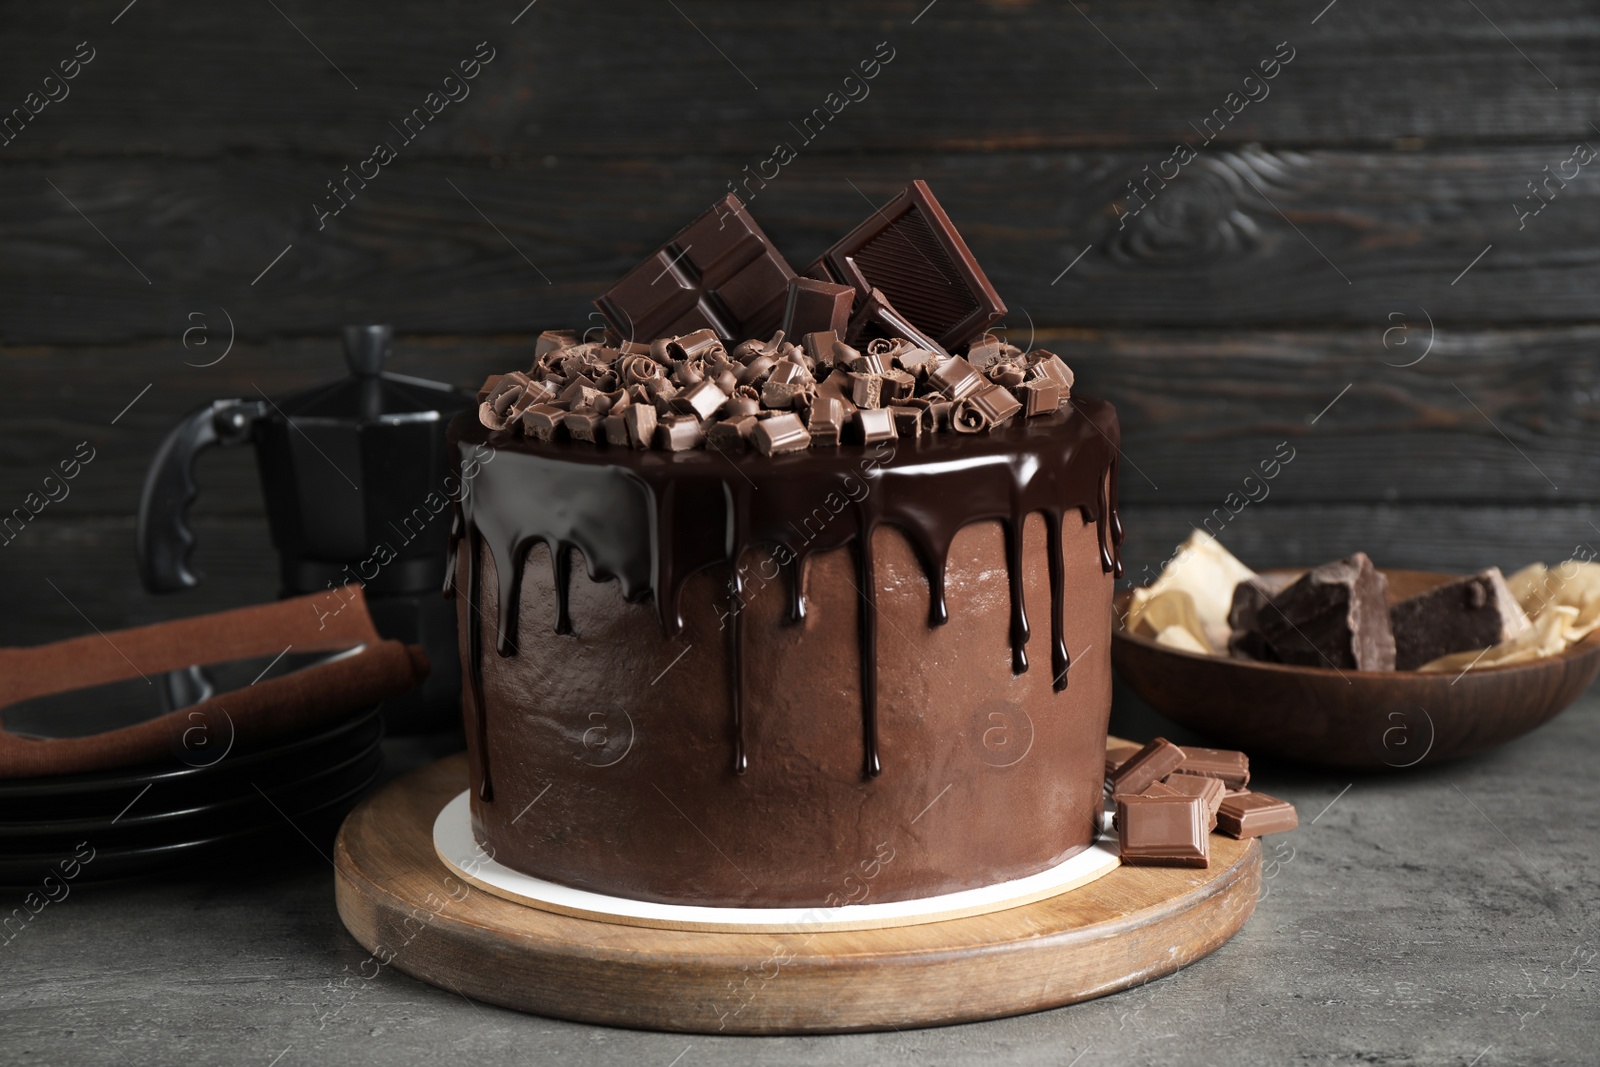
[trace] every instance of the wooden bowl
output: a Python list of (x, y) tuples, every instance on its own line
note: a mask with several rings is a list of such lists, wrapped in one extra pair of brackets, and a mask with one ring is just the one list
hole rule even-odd
[[(1600, 673), (1600, 631), (1557, 655), (1508, 666), (1473, 668), (1461, 673), (1343, 671), (1265, 663), (1178, 651), (1119, 628), (1113, 635), (1113, 666), (1122, 679), (1161, 715), (1232, 748), (1329, 767), (1399, 769), (1453, 759), (1496, 747), (1547, 722), (1577, 699)], [(1391, 601), (1406, 598), (1455, 577), (1431, 572), (1386, 570)], [(1118, 618), (1124, 618), (1131, 592), (1117, 597)]]

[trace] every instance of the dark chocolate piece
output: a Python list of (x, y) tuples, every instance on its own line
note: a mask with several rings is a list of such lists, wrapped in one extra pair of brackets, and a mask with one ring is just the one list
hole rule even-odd
[(1258, 575), (1235, 586), (1228, 616), (1230, 631), (1228, 646), (1230, 654), (1238, 658), (1275, 662), (1276, 658), (1260, 631), (1259, 614), (1272, 598), (1297, 580), (1295, 575)]
[(827, 330), (807, 333), (802, 338), (802, 351), (816, 363), (818, 367), (832, 367), (834, 360), (834, 345), (839, 339), (836, 331)]
[(1209, 815), (1205, 802), (1198, 796), (1173, 795), (1163, 796), (1124, 794), (1116, 798), (1116, 821), (1122, 862), (1129, 865), (1207, 867), (1209, 863)]
[(842, 335), (848, 328), (856, 290), (851, 286), (798, 277), (789, 281), (786, 305), (782, 321), (782, 330), (787, 337), (801, 337), (814, 332), (829, 331)]
[(1363, 552), (1316, 568), (1269, 601), (1258, 613), (1259, 632), (1282, 663), (1316, 667), (1372, 671), (1391, 670), (1395, 667), (1395, 644), (1389, 620), (1386, 580)]
[(796, 414), (786, 413), (759, 420), (752, 432), (752, 442), (757, 450), (766, 456), (803, 450), (810, 445), (810, 435)]
[(1226, 796), (1218, 810), (1217, 827), (1223, 834), (1240, 839), (1293, 830), (1298, 826), (1298, 816), (1292, 804), (1264, 793), (1244, 792)]
[[(878, 288), (900, 315), (948, 351), (978, 335), (1005, 315), (1006, 308), (956, 229), (925, 183), (917, 179), (892, 201), (881, 208), (823, 254), (820, 261), (834, 280), (853, 285), (864, 301)], [(916, 339), (912, 334), (890, 329), (887, 333)]]
[(634, 342), (685, 334), (708, 327), (725, 342), (771, 333), (780, 323), (794, 272), (739, 201), (730, 193), (620, 280), (594, 303), (623, 338)]
[(1112, 789), (1114, 795), (1125, 792), (1135, 794), (1143, 792), (1150, 784), (1165, 777), (1182, 764), (1185, 750), (1159, 736), (1146, 744), (1117, 768), (1111, 775)]
[(1187, 746), (1183, 746), (1184, 760), (1171, 772), (1175, 776), (1202, 776), (1220, 780), (1229, 790), (1242, 790), (1247, 786), (1250, 779), (1248, 755), (1240, 751)]
[(876, 339), (891, 338), (905, 338), (942, 355), (948, 354), (940, 343), (921, 330), (895, 309), (881, 290), (873, 288), (862, 297), (850, 320), (846, 333), (847, 339), (857, 345)]
[(1457, 652), (1485, 649), (1509, 639), (1527, 625), (1526, 617), (1497, 567), (1450, 581), (1391, 606), (1389, 615), (1396, 648), (1395, 667), (1400, 670), (1415, 670), (1437, 658)]

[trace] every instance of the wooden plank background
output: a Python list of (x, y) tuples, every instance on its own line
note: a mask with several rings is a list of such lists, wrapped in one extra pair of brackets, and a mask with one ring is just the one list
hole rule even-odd
[[(1061, 5), (1020, 0), (762, 5), (705, 2), (390, 4), (208, 6), (112, 2), (6, 10), (0, 122), (75, 53), (94, 56), (0, 152), (0, 511), (10, 511), (85, 439), (97, 458), (0, 556), (0, 644), (29, 643), (271, 597), (275, 578), (251, 456), (235, 449), (206, 457), (195, 515), (206, 586), (175, 598), (145, 596), (133, 571), (133, 514), (144, 467), (162, 434), (189, 409), (213, 397), (275, 395), (341, 373), (334, 330), (345, 321), (393, 321), (400, 335), (395, 369), (466, 384), (525, 361), (533, 330), (588, 323), (591, 297), (786, 142), (798, 155), (748, 200), (793, 263), (805, 262), (914, 176), (930, 181), (1010, 306), (1011, 338), (1054, 347), (1078, 370), (1081, 391), (1114, 399), (1126, 426), (1123, 483), (1130, 578), (1147, 578), (1192, 526), (1207, 525), (1258, 566), (1315, 562), (1362, 548), (1384, 564), (1464, 569), (1563, 558), (1600, 541), (1600, 168), (1575, 153), (1600, 135), (1600, 9), (1583, 2), (1217, 4), (1199, 1)], [(474, 80), (409, 143), (393, 129), (464, 60), (493, 53)], [(398, 157), (323, 226), (311, 205), (382, 140)], [(1266, 498), (1229, 512), (1247, 474), (1285, 447), (1294, 451)], [(1181, 139), (1197, 157), (1133, 199), (1128, 185), (1160, 172)], [(833, 93), (855, 96), (808, 141), (798, 126)], [(869, 82), (845, 80), (873, 56), (892, 56)], [(1263, 82), (1260, 62), (1290, 56)]]

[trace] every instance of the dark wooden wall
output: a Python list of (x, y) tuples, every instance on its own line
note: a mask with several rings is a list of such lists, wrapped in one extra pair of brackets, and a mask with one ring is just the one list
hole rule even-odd
[[(201, 400), (304, 386), (341, 372), (333, 331), (344, 321), (393, 321), (400, 334), (398, 369), (465, 383), (525, 361), (531, 330), (587, 322), (590, 297), (787, 141), (799, 154), (750, 203), (793, 262), (802, 263), (914, 176), (929, 180), (1012, 308), (1011, 335), (1056, 347), (1078, 371), (1081, 390), (1113, 398), (1126, 425), (1122, 490), (1134, 578), (1206, 519), (1243, 558), (1259, 565), (1313, 562), (1363, 547), (1383, 564), (1470, 568), (1563, 558), (1600, 537), (1600, 310), (1600, 161), (1566, 164), (1533, 201), (1529, 189), (1600, 136), (1600, 8), (1591, 2), (1160, 2), (710, 3), (700, 0), (583, 3), (191, 4), (102, 0), (78, 5), (4, 5), (0, 115), (9, 114), (86, 40), (95, 57), (0, 153), (0, 505), (9, 512), (85, 439), (98, 457), (0, 556), (0, 644), (32, 642), (272, 596), (275, 587), (252, 461), (240, 451), (209, 456), (196, 515), (207, 587), (160, 601), (140, 592), (133, 568), (133, 515), (144, 464), (169, 425)], [(412, 142), (402, 143), (397, 124), (486, 40), (495, 58)], [(399, 156), (320, 230), (312, 204), (382, 140)], [(795, 128), (867, 58), (894, 57), (809, 144)], [(1181, 138), (1199, 153), (1134, 216), (1126, 185), (1158, 170)], [(1287, 442), (1295, 458), (1241, 510), (1248, 475)], [(1231, 115), (1259, 62), (1292, 54), (1258, 98)], [(1229, 120), (1208, 144), (1195, 129), (1216, 112)]]

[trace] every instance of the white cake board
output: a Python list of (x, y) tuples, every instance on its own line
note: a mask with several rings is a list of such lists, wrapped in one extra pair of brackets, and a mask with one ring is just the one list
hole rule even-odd
[(915, 900), (847, 905), (835, 908), (734, 908), (667, 904), (624, 898), (577, 889), (520, 873), (487, 857), (471, 831), (469, 792), (464, 790), (441, 809), (433, 824), (433, 845), (440, 859), (466, 881), (496, 896), (546, 911), (626, 925), (673, 929), (739, 932), (801, 932), (875, 929), (930, 923), (1015, 908), (1072, 890), (1110, 873), (1120, 865), (1116, 839), (1107, 836), (1058, 865), (1037, 874), (984, 887)]

